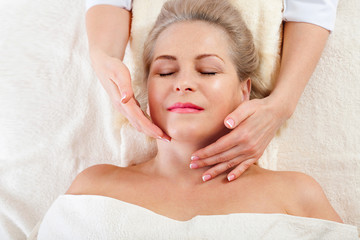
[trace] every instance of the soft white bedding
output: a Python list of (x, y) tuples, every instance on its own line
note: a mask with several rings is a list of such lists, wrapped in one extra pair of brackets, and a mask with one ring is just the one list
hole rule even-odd
[[(72, 181), (79, 172), (89, 166), (101, 163), (107, 163), (125, 166), (129, 164), (129, 160), (140, 161), (153, 150), (143, 135), (128, 127), (117, 128), (114, 123), (114, 114), (109, 99), (91, 69), (88, 54), (84, 21), (85, 1), (51, 1), (39, 0), (31, 1), (19, 0), (17, 1), (0, 1), (0, 220), (0, 239), (25, 239), (42, 217), (55, 199), (66, 191)], [(314, 177), (322, 186), (330, 201), (345, 222), (360, 227), (360, 128), (360, 80), (360, 29), (353, 23), (359, 20), (360, 1), (356, 0), (340, 0), (335, 29), (331, 35), (321, 60), (299, 103), (295, 113), (268, 148), (262, 161), (268, 167), (273, 169), (302, 171)], [(126, 63), (131, 64), (128, 58)]]
[(90, 195), (61, 195), (54, 203), (46, 214), (40, 227), (37, 239), (42, 240), (51, 239), (55, 240), (74, 239), (81, 240), (89, 239), (93, 240), (130, 239), (168, 240), (173, 239), (185, 240), (200, 239), (252, 239), (273, 240), (271, 239), (286, 240), (290, 239), (305, 240), (313, 239), (320, 240), (357, 240), (357, 227), (325, 220), (292, 216), (283, 214), (261, 214), (237, 213), (226, 215), (199, 215), (187, 221), (179, 221), (160, 215), (140, 206), (107, 197)]

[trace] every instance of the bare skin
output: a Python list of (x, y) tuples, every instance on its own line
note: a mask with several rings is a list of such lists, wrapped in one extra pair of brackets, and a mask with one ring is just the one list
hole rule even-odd
[(113, 198), (142, 207), (169, 218), (181, 221), (186, 221), (198, 215), (220, 215), (234, 213), (276, 213), (330, 220), (342, 223), (341, 219), (330, 204), (320, 186), (313, 178), (304, 174), (295, 172), (286, 172), (265, 170), (255, 165), (250, 166), (246, 172), (235, 181), (228, 183), (226, 177), (226, 173), (211, 181), (205, 183), (200, 180), (201, 172), (197, 172), (198, 178), (187, 183), (179, 182), (168, 176), (159, 175), (156, 170), (156, 164), (153, 159), (145, 163), (134, 166), (123, 168), (112, 165), (97, 165), (87, 169), (79, 175), (68, 190), (66, 194), (83, 195), (99, 195)]

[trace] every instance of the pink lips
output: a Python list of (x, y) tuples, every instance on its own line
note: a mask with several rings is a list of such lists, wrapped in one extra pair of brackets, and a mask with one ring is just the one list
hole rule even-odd
[(190, 103), (183, 103), (177, 102), (179, 103), (176, 103), (167, 109), (169, 111), (179, 113), (197, 113), (203, 111), (204, 109), (194, 104)]

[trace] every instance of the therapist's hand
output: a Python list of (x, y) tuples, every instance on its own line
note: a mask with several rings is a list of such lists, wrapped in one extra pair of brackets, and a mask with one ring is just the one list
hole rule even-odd
[[(263, 99), (255, 99), (243, 102), (239, 107), (225, 118), (224, 123), (226, 127), (234, 130), (219, 139), (214, 143), (204, 148), (199, 150), (192, 154), (192, 160), (196, 156), (200, 159), (191, 161), (192, 168), (208, 166), (216, 165), (203, 173), (203, 180), (206, 181), (211, 179), (231, 168), (235, 168), (227, 175), (228, 180), (231, 181), (237, 178), (251, 165), (259, 159), (279, 128), (290, 116), (283, 108), (283, 104), (269, 96)], [(230, 119), (234, 120), (232, 123)]]
[(127, 118), (133, 127), (151, 137), (164, 139), (170, 141), (170, 137), (165, 134), (162, 130), (151, 122), (145, 115), (135, 97), (131, 85), (131, 78), (129, 70), (123, 62), (119, 59), (108, 55), (100, 51), (91, 54), (92, 65), (102, 85), (110, 97), (113, 105), (119, 112)]

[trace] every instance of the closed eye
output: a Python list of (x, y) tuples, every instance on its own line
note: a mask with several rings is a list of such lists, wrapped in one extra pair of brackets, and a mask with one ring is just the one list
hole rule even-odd
[(206, 75), (216, 75), (216, 72), (201, 72), (201, 74)]
[[(174, 72), (169, 72), (171, 73), (160, 73), (159, 75), (160, 77), (164, 77), (172, 75)], [(215, 75), (218, 73), (216, 72), (201, 72), (202, 75)]]
[(160, 73), (159, 75), (160, 77), (164, 77), (169, 76), (173, 74), (173, 72), (169, 72), (171, 73)]

